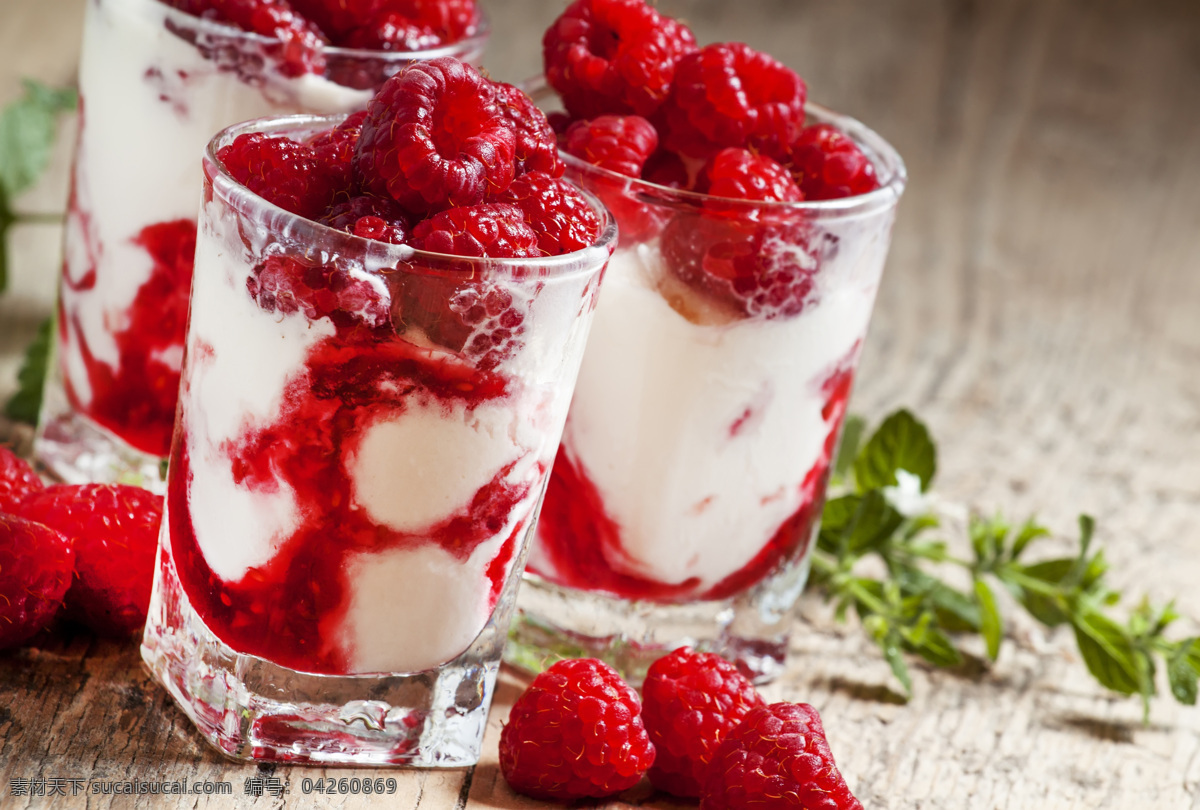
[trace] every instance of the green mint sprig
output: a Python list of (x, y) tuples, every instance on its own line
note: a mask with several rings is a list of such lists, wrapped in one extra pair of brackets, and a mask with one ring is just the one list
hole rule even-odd
[[(865, 442), (863, 421), (852, 417), (845, 426), (813, 559), (813, 584), (835, 607), (839, 621), (852, 609), (879, 647), (906, 695), (913, 689), (906, 654), (914, 654), (936, 666), (955, 666), (963, 660), (957, 641), (968, 635), (982, 636), (989, 658), (995, 661), (1003, 644), (1005, 624), (996, 593), (1002, 589), (1033, 618), (1047, 627), (1070, 626), (1088, 671), (1105, 687), (1123, 695), (1140, 695), (1147, 717), (1159, 666), (1165, 665), (1172, 695), (1182, 704), (1195, 705), (1200, 677), (1200, 638), (1168, 639), (1164, 631), (1180, 617), (1171, 604), (1157, 609), (1145, 598), (1122, 619), (1114, 614), (1122, 596), (1105, 582), (1108, 566), (1102, 550), (1093, 550), (1094, 521), (1087, 514), (1079, 517), (1080, 536), (1076, 552), (1068, 556), (1031, 559), (1034, 547), (1051, 532), (1031, 519), (1017, 526), (999, 517), (969, 516), (967, 523), (970, 557), (956, 557), (940, 534), (942, 527), (929, 491), (937, 466), (936, 447), (926, 427), (905, 409), (889, 415)], [(959, 569), (970, 587), (954, 586), (940, 576), (948, 567)], [(870, 576), (870, 560), (883, 565), (884, 576)]]
[(8, 230), (17, 223), (27, 222), (59, 221), (59, 214), (39, 214), (19, 213), (13, 210), (12, 201), (17, 195), (32, 186), (45, 170), (48, 165), (56, 134), (56, 120), (59, 113), (75, 109), (78, 94), (71, 88), (51, 89), (35, 81), (25, 79), (23, 96), (0, 111), (0, 293), (6, 289), (8, 276)]
[(7, 402), (4, 413), (12, 420), (36, 425), (41, 404), (43, 388), (48, 362), (52, 324), (52, 319), (47, 319), (40, 324), (34, 339), (27, 348), (23, 361), (18, 373), (18, 390)]

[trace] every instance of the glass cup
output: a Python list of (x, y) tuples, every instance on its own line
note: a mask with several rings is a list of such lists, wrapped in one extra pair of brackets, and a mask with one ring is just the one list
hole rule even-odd
[(619, 244), (609, 267), (519, 599), (506, 660), (535, 671), (559, 657), (601, 657), (637, 683), (653, 660), (682, 644), (721, 653), (760, 683), (771, 679), (783, 668), (794, 605), (808, 577), (808, 549), (818, 529), (827, 480), (887, 251), (895, 209), (907, 178), (901, 159), (884, 140), (855, 120), (809, 104), (809, 118), (837, 125), (874, 161), (882, 187), (868, 194), (847, 199), (796, 203), (753, 203), (679, 191), (620, 175), (565, 155), (569, 175), (602, 199), (619, 222)]
[(240, 121), (279, 113), (342, 113), (365, 107), (375, 87), (413, 60), (445, 55), (478, 61), (486, 40), (486, 25), (477, 35), (437, 50), (409, 53), (323, 48), (324, 72), (296, 75), (276, 40), (189, 15), (154, 0), (88, 0), (80, 72), (80, 120), (66, 230), (55, 346), (35, 443), (35, 456), (56, 476), (70, 483), (128, 481), (162, 491), (162, 457), (167, 456), (175, 413), (196, 233), (195, 201), (200, 182), (196, 164), (213, 133)]
[(251, 760), (460, 767), (476, 761), (527, 546), (563, 427), (604, 268), (616, 241), (616, 226), (595, 197), (589, 197), (604, 226), (590, 248), (554, 258), (502, 260), (453, 257), (361, 239), (285, 212), (237, 184), (216, 162), (216, 151), (242, 133), (261, 132), (302, 139), (342, 119), (295, 117), (245, 123), (225, 130), (208, 146), (190, 319), (155, 585), (141, 653), (154, 674), (212, 744), (228, 755)]

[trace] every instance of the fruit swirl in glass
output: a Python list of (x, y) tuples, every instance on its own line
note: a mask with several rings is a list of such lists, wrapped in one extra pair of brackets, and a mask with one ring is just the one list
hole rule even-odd
[(49, 376), (34, 452), (52, 473), (68, 482), (127, 481), (162, 490), (161, 459), (167, 454), (174, 418), (196, 232), (195, 208), (200, 182), (197, 161), (214, 132), (239, 121), (290, 113), (338, 114), (364, 108), (377, 86), (414, 60), (449, 55), (478, 61), (489, 33), (485, 21), (477, 34), (447, 47), (412, 53), (323, 48), (324, 72), (290, 75), (281, 62), (280, 41), (184, 13), (155, 0), (88, 0), (80, 68), (80, 114), (67, 221), (52, 372)]
[(222, 132), (208, 148), (191, 311), (156, 582), (142, 651), (151, 668), (209, 740), (228, 755), (254, 759), (460, 766), (475, 761), (527, 546), (556, 451), (605, 266), (616, 239), (616, 227), (596, 198), (589, 196), (603, 229), (593, 246), (568, 255), (538, 259), (478, 259), (442, 255), (361, 239), (280, 210), (233, 181), (215, 158), (217, 150), (247, 131), (303, 138), (338, 124), (340, 118), (291, 117), (238, 125)]
[(807, 578), (807, 550), (817, 531), (827, 481), (889, 243), (896, 205), (907, 179), (902, 160), (884, 140), (856, 121), (810, 103), (809, 119), (833, 124), (852, 138), (875, 164), (882, 186), (867, 194), (839, 200), (792, 203), (735, 201), (634, 180), (564, 154), (570, 176), (605, 202), (619, 223), (620, 241), (609, 268), (521, 592), (509, 659), (534, 670), (555, 656), (587, 654), (604, 657), (636, 681), (652, 659), (684, 643), (724, 653), (761, 681), (783, 667), (792, 608)]

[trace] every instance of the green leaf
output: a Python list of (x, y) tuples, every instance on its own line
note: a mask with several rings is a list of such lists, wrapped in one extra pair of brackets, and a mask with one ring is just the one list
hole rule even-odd
[(1090, 672), (1105, 687), (1126, 695), (1143, 692), (1144, 673), (1138, 661), (1138, 654), (1120, 626), (1100, 613), (1090, 612), (1073, 618), (1072, 623), (1079, 649)]
[(977, 631), (980, 626), (980, 617), (978, 607), (974, 600), (938, 579), (912, 566), (894, 566), (893, 575), (898, 579), (905, 594), (922, 594), (927, 606), (933, 610), (939, 626), (947, 632), (956, 633)]
[(993, 661), (997, 659), (1003, 635), (1003, 621), (996, 604), (995, 597), (991, 589), (984, 580), (976, 578), (974, 582), (974, 590), (980, 612), (981, 622), (980, 631), (986, 641), (988, 657)]
[[(961, 661), (961, 655), (946, 635), (940, 630), (931, 626), (924, 626), (918, 639), (911, 641), (906, 637), (907, 647), (933, 665), (941, 667), (949, 667), (958, 665)], [(906, 635), (902, 629), (901, 634)]]
[(34, 184), (48, 163), (54, 140), (57, 113), (75, 108), (78, 94), (72, 89), (54, 90), (34, 81), (26, 79), (24, 96), (6, 107), (0, 114), (0, 182), (10, 199)]
[(1199, 672), (1193, 664), (1194, 659), (1200, 658), (1200, 639), (1191, 638), (1180, 642), (1168, 660), (1167, 672), (1172, 694), (1179, 703), (1186, 705), (1196, 705)]
[(895, 533), (903, 521), (903, 516), (888, 504), (880, 490), (871, 490), (861, 497), (850, 523), (844, 528), (846, 546), (851, 553), (860, 554), (877, 549)]
[(1019, 557), (1032, 541), (1050, 535), (1049, 529), (1039, 524), (1031, 516), (1022, 526), (1014, 540), (1012, 549), (1011, 558), (1015, 560)]
[(48, 361), (52, 320), (48, 319), (40, 325), (33, 341), (27, 349), (22, 365), (18, 373), (18, 390), (8, 402), (5, 409), (6, 416), (16, 421), (36, 424), (41, 403), (43, 385)]
[(921, 479), (922, 490), (927, 490), (936, 472), (936, 448), (926, 427), (907, 410), (901, 409), (887, 417), (859, 453), (854, 464), (854, 473), (857, 486), (860, 492), (897, 484), (896, 472), (903, 469)]
[(844, 422), (838, 450), (833, 469), (833, 477), (838, 480), (843, 479), (851, 469), (858, 452), (862, 437), (866, 427), (866, 422), (862, 417), (855, 415), (848, 415)]
[(7, 289), (8, 269), (8, 232), (16, 218), (11, 210), (7, 193), (0, 183), (0, 293)]

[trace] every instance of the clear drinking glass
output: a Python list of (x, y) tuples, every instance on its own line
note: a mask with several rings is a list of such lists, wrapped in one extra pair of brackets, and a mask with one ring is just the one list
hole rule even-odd
[(567, 412), (603, 271), (616, 241), (615, 225), (596, 199), (590, 199), (604, 226), (594, 246), (558, 258), (502, 260), (453, 257), (353, 237), (276, 208), (231, 179), (215, 160), (216, 151), (242, 133), (263, 132), (301, 139), (338, 123), (338, 118), (292, 117), (237, 125), (222, 132), (208, 147), (190, 319), (155, 585), (141, 652), (151, 669), (209, 741), (230, 756), (259, 760), (460, 766), (476, 761), (526, 550)]
[(887, 251), (895, 210), (906, 180), (904, 164), (888, 143), (855, 120), (809, 104), (810, 119), (834, 124), (855, 141), (876, 165), (882, 187), (868, 194), (829, 202), (753, 203), (679, 191), (620, 175), (567, 156), (568, 174), (603, 200), (619, 222), (619, 244), (606, 274), (591, 335), (525, 575), (506, 660), (534, 671), (561, 656), (595, 656), (610, 662), (636, 683), (654, 659), (683, 644), (722, 653), (759, 681), (767, 681), (783, 667), (794, 605), (807, 579), (809, 547), (819, 526), (825, 487)]
[(156, 0), (88, 0), (80, 72), (80, 120), (67, 222), (55, 345), (34, 452), (54, 475), (70, 483), (128, 480), (161, 491), (161, 458), (167, 455), (174, 419), (196, 233), (195, 200), (200, 181), (198, 159), (214, 133), (231, 124), (272, 114), (347, 112), (364, 107), (379, 84), (414, 60), (446, 55), (478, 61), (486, 40), (486, 25), (477, 35), (437, 50), (409, 53), (323, 48), (324, 72), (297, 74), (282, 58), (279, 41), (183, 13)]

